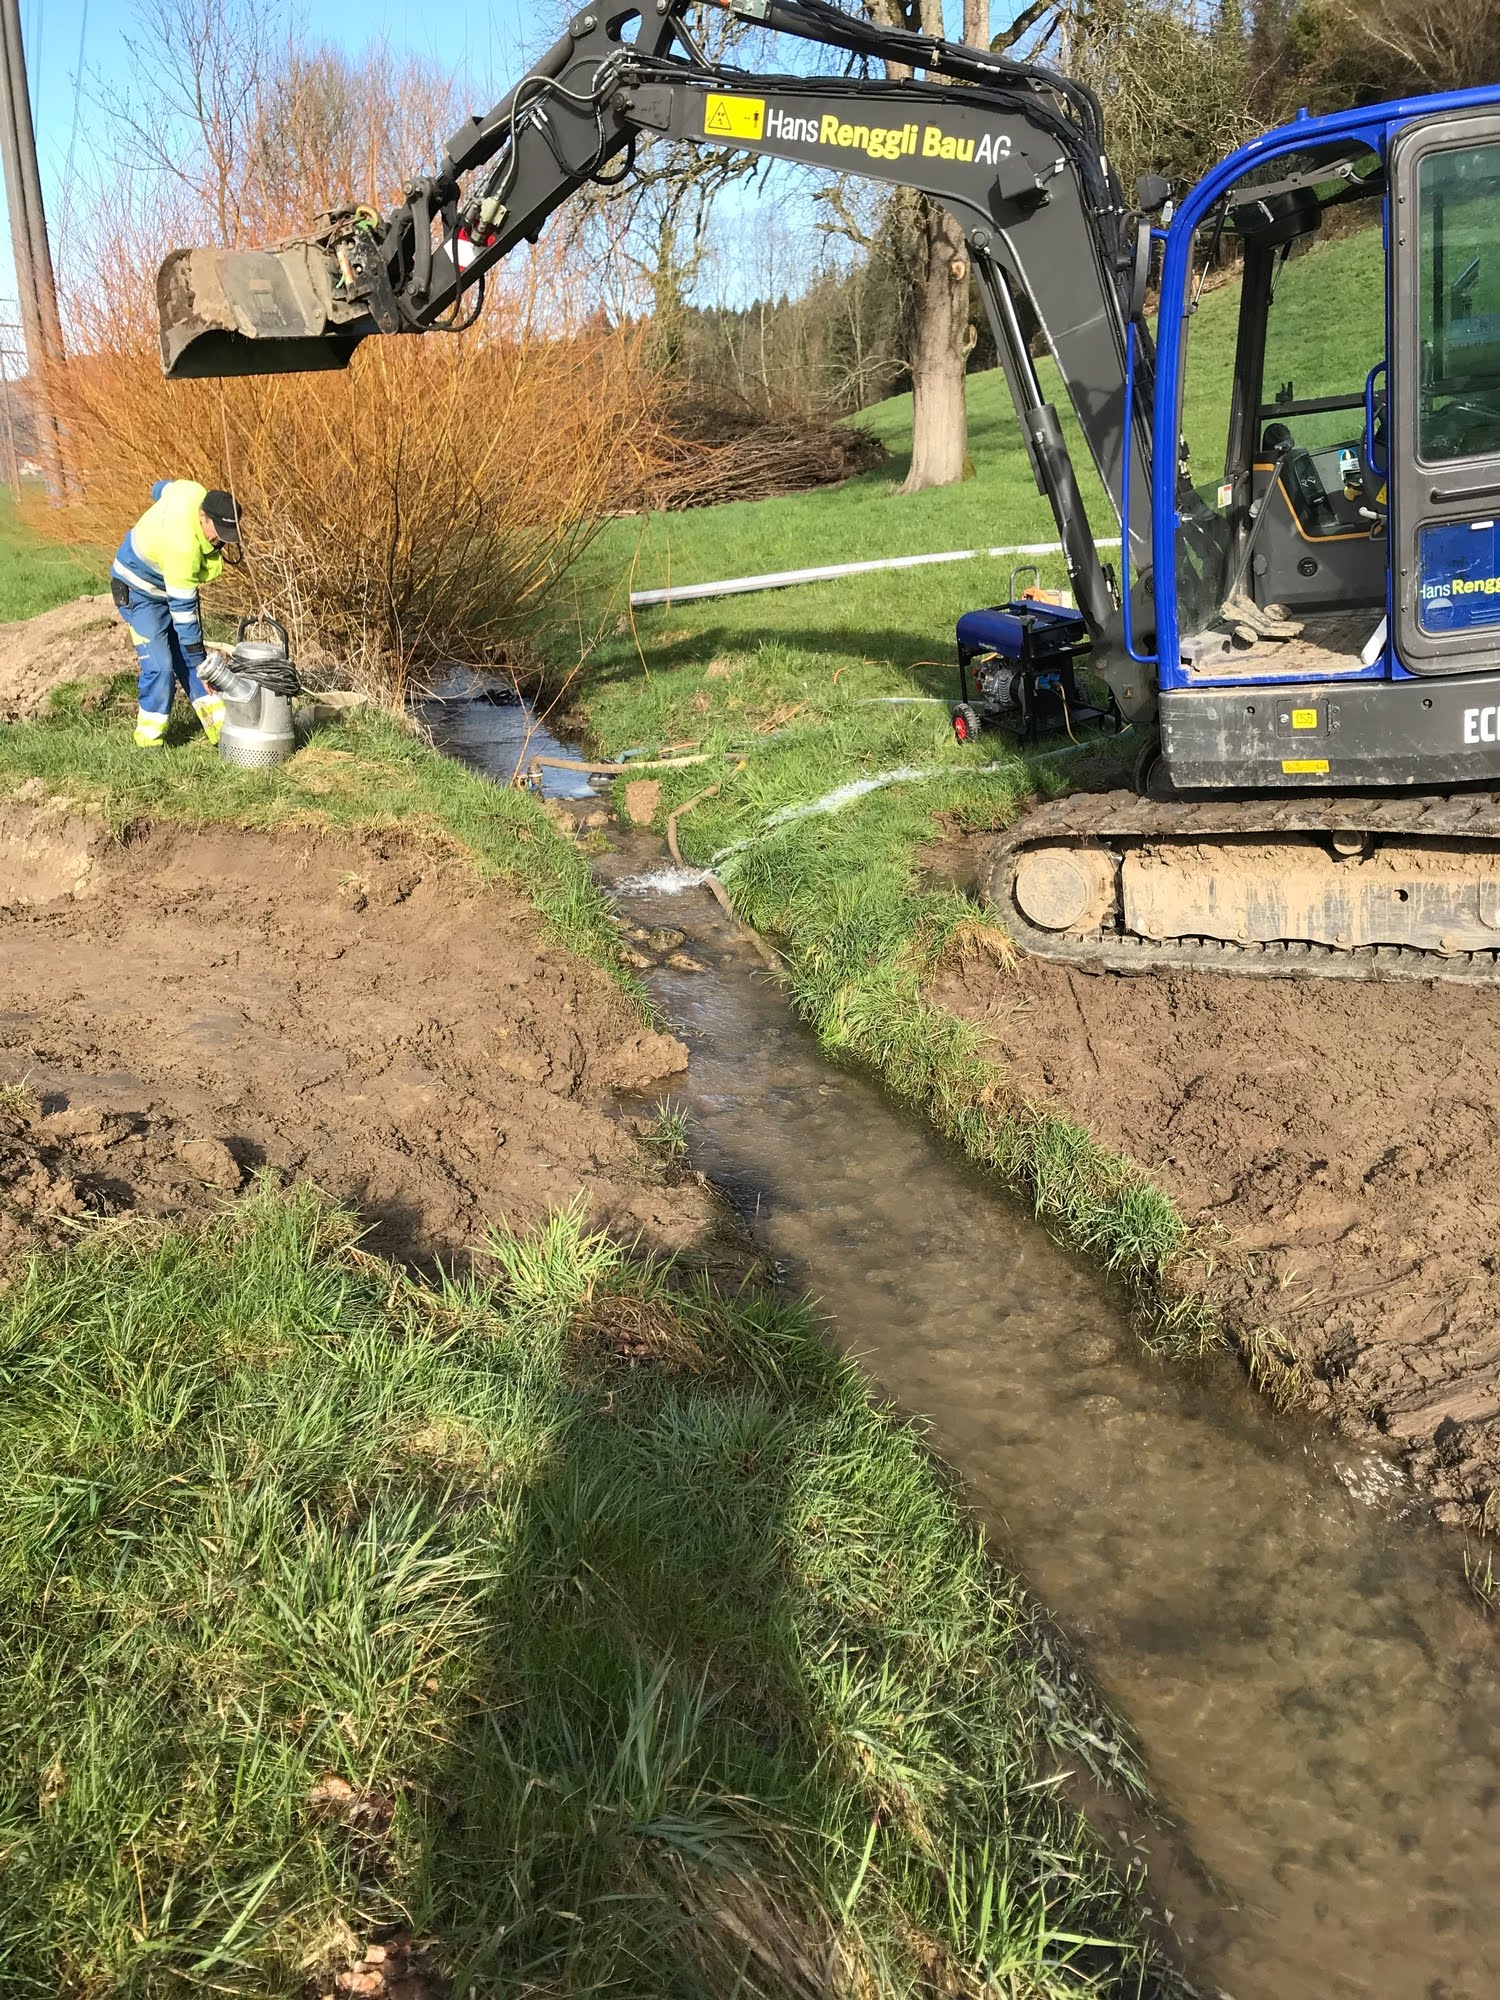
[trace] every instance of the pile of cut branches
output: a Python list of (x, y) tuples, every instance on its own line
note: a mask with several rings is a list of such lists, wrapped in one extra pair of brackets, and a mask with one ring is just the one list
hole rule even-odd
[(868, 430), (807, 415), (768, 419), (750, 411), (693, 405), (676, 410), (655, 443), (655, 461), (625, 511), (674, 511), (738, 500), (758, 500), (835, 484), (879, 465), (889, 457), (885, 445)]

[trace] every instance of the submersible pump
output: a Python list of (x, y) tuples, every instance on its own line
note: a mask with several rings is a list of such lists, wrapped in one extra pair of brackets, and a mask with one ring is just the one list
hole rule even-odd
[[(200, 671), (202, 679), (225, 699), (226, 718), (219, 742), (219, 758), (239, 767), (264, 768), (284, 763), (296, 749), (291, 699), (302, 690), (299, 675), (290, 658), (287, 630), (276, 618), (246, 618), (240, 621), (232, 654), (227, 660), (211, 656)], [(276, 636), (269, 638), (248, 636), (257, 625)]]

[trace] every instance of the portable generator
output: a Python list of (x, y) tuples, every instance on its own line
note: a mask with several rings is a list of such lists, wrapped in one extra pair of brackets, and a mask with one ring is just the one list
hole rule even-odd
[(1025, 744), (1054, 731), (1075, 735), (1080, 726), (1114, 721), (1112, 714), (1091, 704), (1079, 691), (1075, 664), (1090, 654), (1091, 642), (1084, 616), (1075, 608), (1017, 592), (1017, 579), (1028, 573), (1037, 578), (1033, 565), (1012, 572), (1007, 603), (966, 613), (956, 623), (960, 699), (950, 711), (954, 733), (960, 743), (972, 742), (987, 727), (1002, 727), (1017, 733)]

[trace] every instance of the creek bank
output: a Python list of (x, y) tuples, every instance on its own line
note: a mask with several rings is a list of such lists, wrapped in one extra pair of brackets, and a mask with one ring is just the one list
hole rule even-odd
[[(1128, 1721), (1172, 1830), (1126, 1824), (1121, 1855), (1147, 1862), (1143, 1893), (1171, 1916), (1182, 1961), (1199, 1991), (1256, 2000), (1382, 2000), (1418, 1992), (1481, 2000), (1500, 1982), (1500, 1932), (1491, 1884), (1500, 1709), (1493, 1624), (1464, 1583), (1455, 1546), (1387, 1457), (1277, 1412), (1226, 1354), (1171, 1362), (1142, 1348), (1098, 1264), (1066, 1255), (999, 1186), (938, 1140), (898, 1077), (877, 1088), (868, 1065), (832, 1064), (690, 872), (667, 866), (653, 838), (629, 833), (598, 864), (643, 939), (685, 937), (703, 973), (683, 977), (667, 955), (643, 976), (692, 1053), (674, 1100), (688, 1116), (692, 1158), (733, 1196), (754, 1238), (794, 1283), (814, 1289), (828, 1334), (900, 1408), (916, 1412), (1006, 1561), (1030, 1583)], [(1116, 1731), (1095, 1725), (1090, 1751), (1105, 1752)]]
[[(415, 804), (404, 827), (330, 826), (305, 801), (317, 772), (347, 774), (330, 811), (443, 796), (416, 745), (387, 765), (306, 749), (279, 773), (231, 779), (194, 744), (115, 774), (103, 728), (72, 723), (4, 732), (11, 761), (97, 784), (112, 819), (31, 774), (0, 812), (0, 1258), (62, 1248), (15, 1273), (4, 1297), (10, 1380), (0, 1510), (32, 1529), (1, 1638), (6, 1736), (25, 1747), (0, 1813), (17, 1826), (18, 1920), (0, 1943), (0, 1982), (76, 1995), (138, 1971), (196, 1977), (225, 1926), (255, 1991), (427, 2000), (470, 1985), (574, 1991), (630, 1976), (709, 1991), (988, 1990), (991, 1954), (1020, 1965), (1037, 1994), (1157, 1990), (1136, 1894), (1052, 1783), (1054, 1761), (1099, 1711), (1083, 1690), (1047, 1685), (1026, 1597), (989, 1563), (916, 1439), (877, 1408), (796, 1306), (742, 1284), (752, 1257), (701, 1180), (649, 1156), (613, 1094), (670, 1088), (686, 1057), (604, 970), (550, 940), (599, 925), (533, 804), (456, 777), (447, 803), (491, 864), (508, 831), (554, 911), (550, 934), (518, 888), (492, 880)], [(329, 1219), (305, 1187), (224, 1206), (259, 1166), (316, 1181), (373, 1225)], [(370, 1253), (461, 1264), (501, 1219), (512, 1224), (469, 1286), (432, 1282)], [(673, 925), (631, 926), (641, 959), (697, 968)], [(200, 797), (221, 813), (286, 811), (273, 827), (192, 820)], [(188, 1232), (82, 1226), (97, 1215), (189, 1222)], [(688, 1253), (669, 1273), (618, 1246)], [(1018, 1905), (991, 1906), (998, 1854)], [(433, 1936), (400, 1928), (421, 1906)]]
[(89, 811), (54, 801), (0, 809), (0, 996), (0, 1250), (59, 1241), (84, 1212), (190, 1217), (218, 1204), (261, 1166), (306, 1179), (361, 1211), (375, 1248), (397, 1256), (466, 1260), (501, 1218), (524, 1229), (584, 1195), (592, 1224), (661, 1252), (711, 1254), (723, 1230), (714, 1199), (689, 1177), (673, 1185), (614, 1108), (613, 1094), (670, 1079), (687, 1061), (681, 1043), (646, 1026), (635, 1004), (605, 972), (549, 940), (518, 888), (485, 880), (452, 848), (399, 835), (138, 824), (122, 843)]
[[(1496, 1311), (1500, 1191), (1493, 1160), (1500, 1105), (1500, 993), (1473, 987), (1231, 978), (1185, 973), (1133, 977), (1095, 976), (1021, 957), (1012, 967), (969, 953), (928, 981), (927, 998), (983, 1031), (987, 1051), (1022, 1097), (1080, 1123), (1102, 1144), (1137, 1162), (1173, 1199), (1210, 1249), (1206, 1291), (1256, 1369), (1350, 1438), (1397, 1447), (1413, 1480), (1431, 1494), (1441, 1520), (1492, 1529), (1500, 1484), (1500, 1317)], [(933, 873), (977, 880), (989, 840), (959, 835), (925, 858)]]
[(111, 678), (132, 668), (131, 652), (110, 596), (105, 592), (74, 599), (29, 619), (0, 624), (0, 722), (9, 723), (36, 717), (45, 711), (54, 692), (63, 685), (83, 684), (85, 702), (102, 700)]

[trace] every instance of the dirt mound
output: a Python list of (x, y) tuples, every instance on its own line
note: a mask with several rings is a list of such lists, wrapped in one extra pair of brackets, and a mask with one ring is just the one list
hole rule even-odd
[(480, 882), (464, 861), (397, 840), (156, 828), (120, 845), (74, 811), (10, 806), (0, 812), (0, 853), (29, 853), (33, 894), (0, 907), (0, 1248), (60, 1238), (80, 1213), (191, 1213), (218, 1203), (262, 1164), (309, 1177), (369, 1218), (374, 1246), (402, 1255), (459, 1259), (480, 1246), (492, 1220), (529, 1224), (584, 1191), (595, 1221), (666, 1251), (710, 1243), (720, 1220), (710, 1196), (693, 1180), (671, 1186), (609, 1100), (614, 1089), (642, 1089), (686, 1066), (682, 1044), (647, 1029), (606, 975), (545, 941), (535, 915), (514, 890)]
[(33, 618), (0, 625), (0, 721), (12, 722), (41, 714), (54, 690), (64, 683), (106, 680), (132, 667), (132, 652), (108, 594), (82, 597)]
[(1493, 1150), (1500, 1123), (1500, 993), (1457, 986), (1240, 979), (1202, 975), (1090, 976), (1024, 959), (1013, 974), (983, 961), (950, 972), (933, 989), (934, 1000), (987, 1029), (993, 1052), (1034, 1100), (1066, 1113), (1106, 1144), (1140, 1162), (1195, 1222), (1222, 1226), (1231, 1240), (1214, 1276), (1231, 1323), (1266, 1340), (1298, 1369), (1312, 1401), (1346, 1434), (1396, 1443), (1446, 1519), (1500, 1526), (1500, 1183)]

